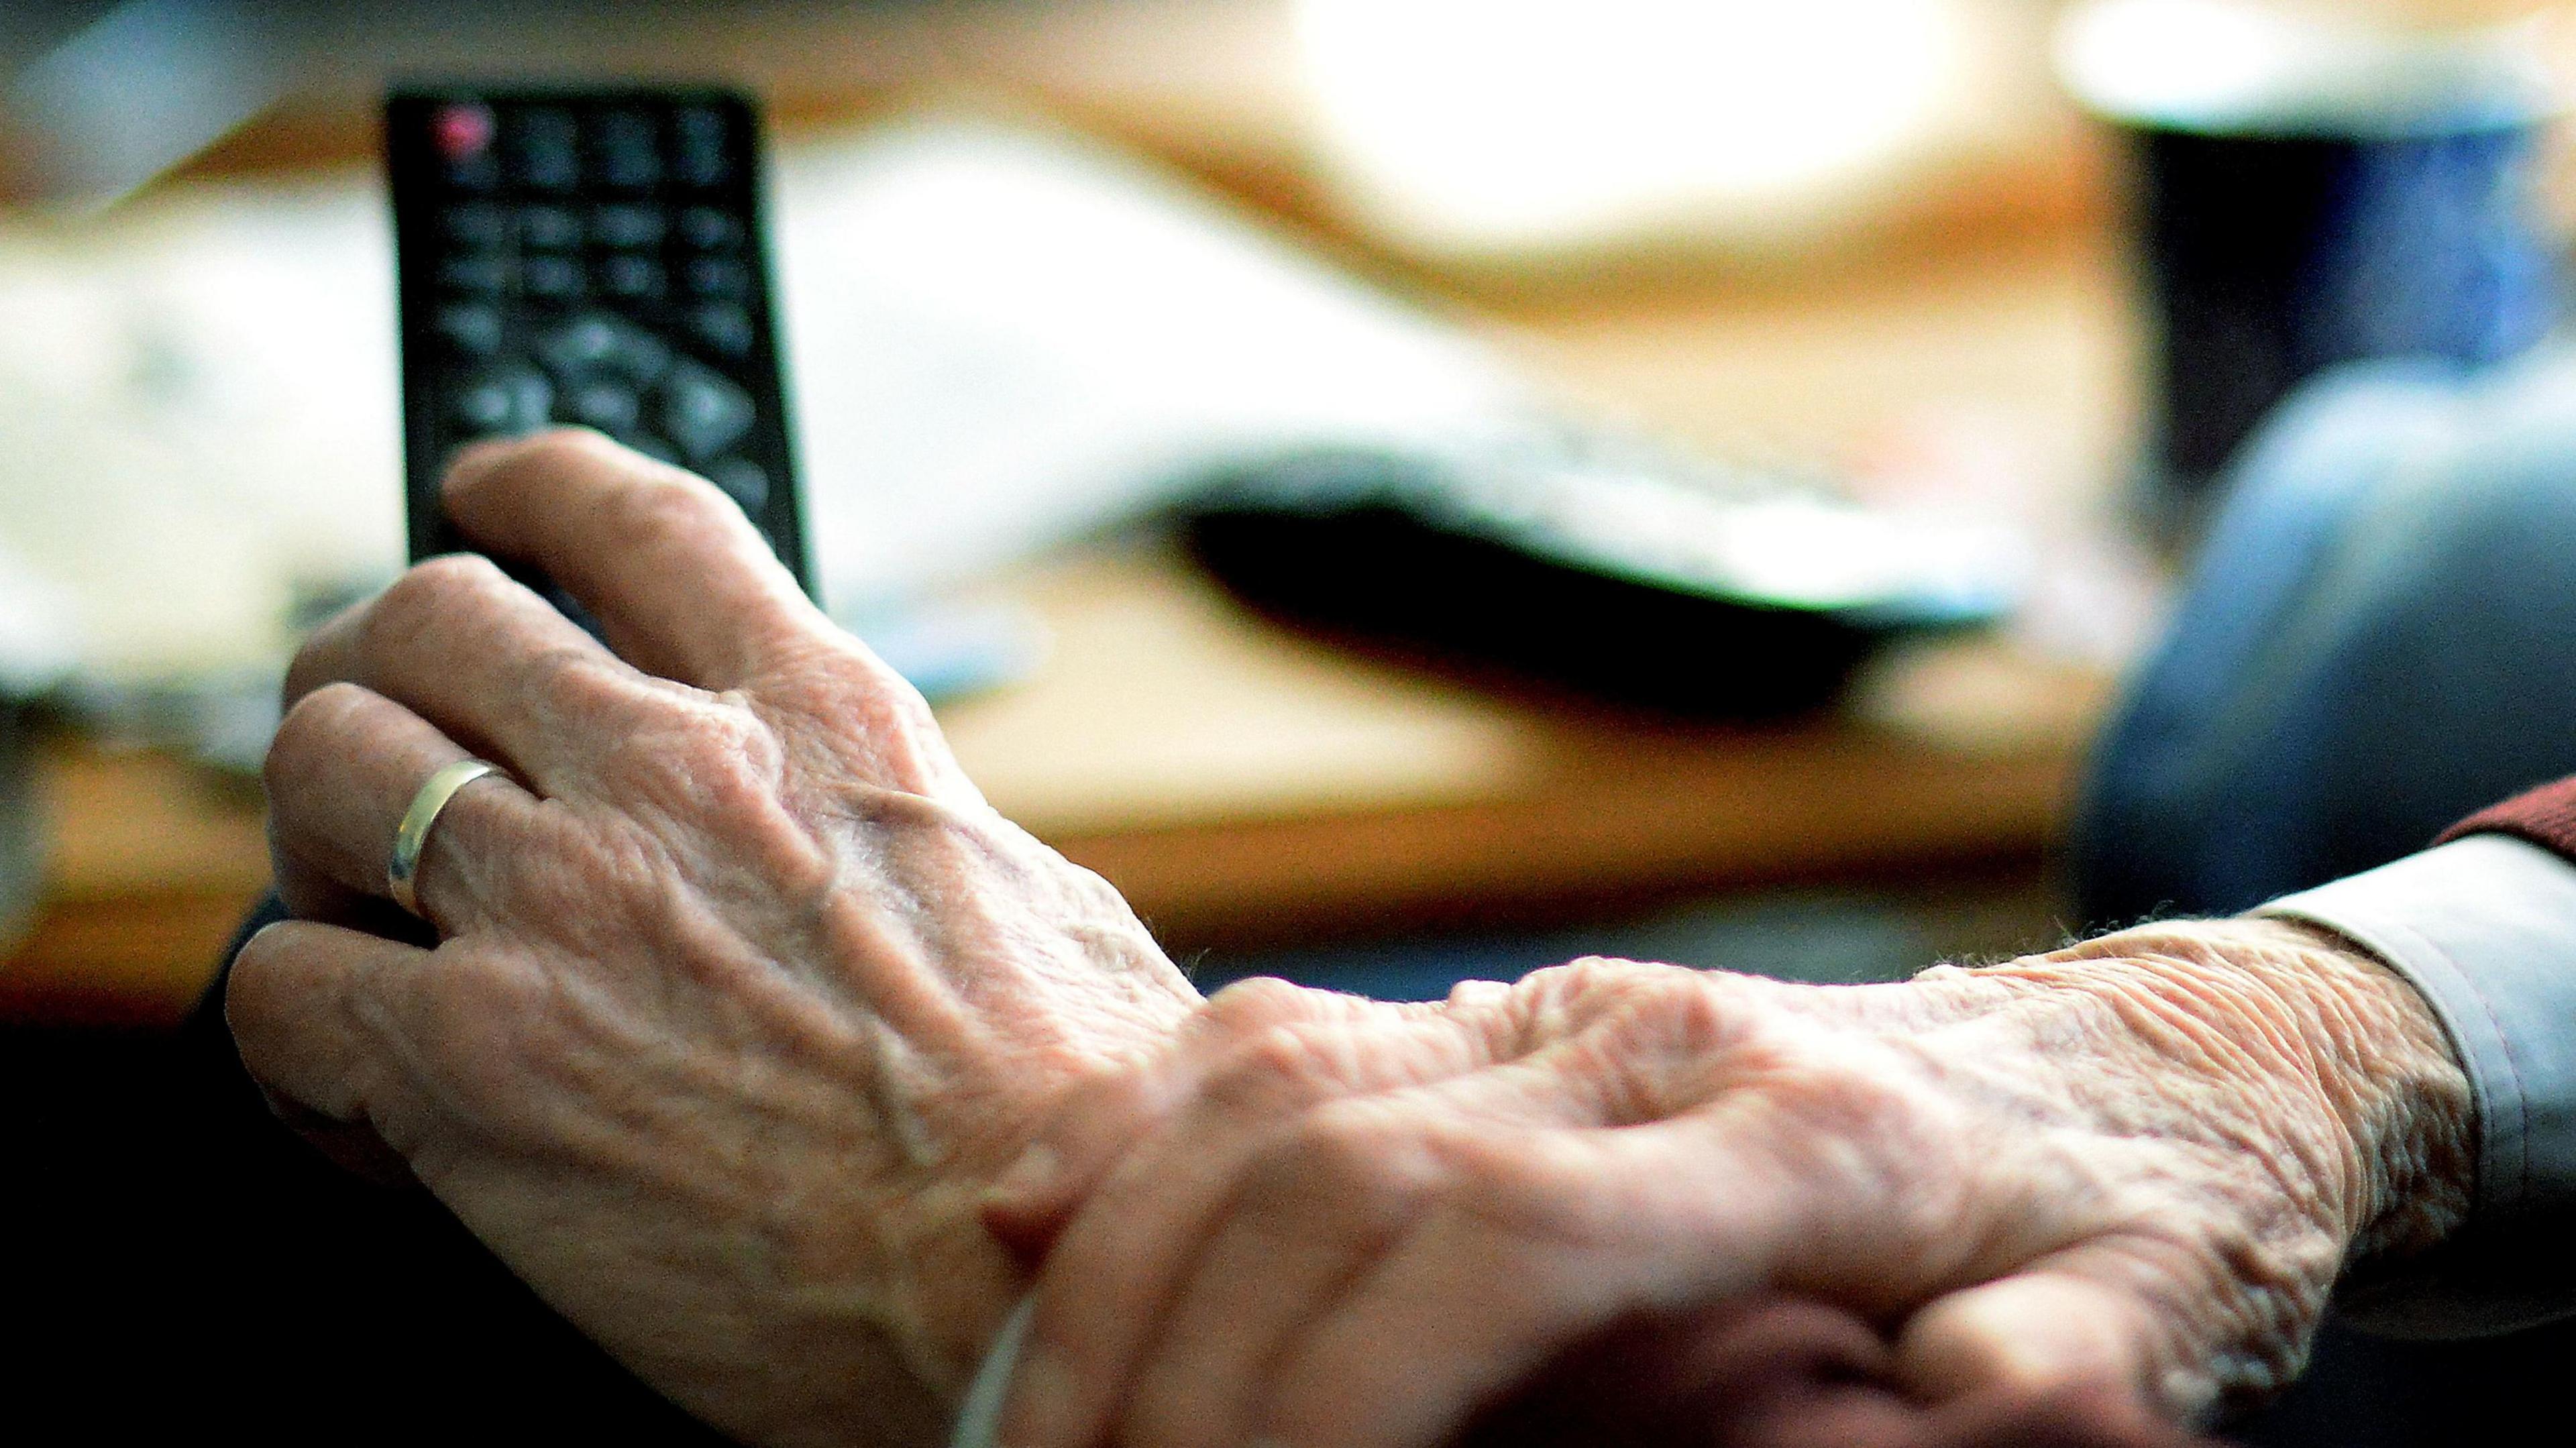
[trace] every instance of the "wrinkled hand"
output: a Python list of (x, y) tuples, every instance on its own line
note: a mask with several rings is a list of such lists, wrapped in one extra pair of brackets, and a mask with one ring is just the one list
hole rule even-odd
[[(2286, 1382), (2348, 1254), (2436, 1241), (2464, 1210), (2468, 1172), (2466, 1084), (2422, 1001), (2383, 968), (2297, 926), (2238, 922), (2144, 929), (1995, 969), (1938, 968), (1903, 985), (1833, 988), (1596, 960), (1457, 992), (1445, 1006), (1396, 1008), (1259, 981), (1218, 993), (1160, 1056), (1082, 1086), (987, 1206), (994, 1228), (1043, 1263), (1032, 1334), (1003, 1422), (1011, 1448), (1431, 1445), (1610, 1334), (1687, 1342), (1698, 1324), (1782, 1291), (1855, 1311), (1890, 1333), (1894, 1377), (1924, 1402), (2001, 1389), (2006, 1396), (2103, 1386), (2182, 1417)], [(1652, 1396), (1672, 1367), (1632, 1349), (1615, 1393)]]
[[(615, 655), (480, 557), (435, 559), (324, 628), (298, 658), (268, 772), (278, 884), (296, 917), (252, 940), (232, 974), (227, 1010), (246, 1062), (291, 1112), (369, 1132), (559, 1310), (676, 1401), (741, 1437), (768, 1442), (931, 1441), (1018, 1279), (975, 1207), (1066, 1082), (1161, 1040), (1196, 998), (1114, 892), (996, 816), (957, 769), (916, 693), (810, 606), (743, 517), (708, 484), (584, 434), (557, 434), (471, 453), (447, 482), (448, 509), (478, 547), (540, 566), (603, 623)], [(396, 820), (431, 771), (471, 752), (510, 771), (465, 787), (438, 820), (416, 881), (435, 949), (393, 941), (383, 873)]]

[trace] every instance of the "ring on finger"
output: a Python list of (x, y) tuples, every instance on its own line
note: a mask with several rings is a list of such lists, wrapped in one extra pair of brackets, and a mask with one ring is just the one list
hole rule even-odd
[(504, 772), (498, 766), (484, 760), (469, 758), (455, 761), (433, 772), (417, 791), (396, 828), (387, 866), (387, 882), (392, 900), (416, 917), (422, 914), (416, 891), (416, 880), (421, 858), (431, 831), (442, 811), (454, 796), (474, 780)]

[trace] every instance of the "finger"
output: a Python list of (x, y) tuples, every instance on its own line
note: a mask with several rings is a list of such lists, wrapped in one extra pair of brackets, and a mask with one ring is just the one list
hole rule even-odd
[(1389, 1014), (1286, 1024), (1237, 1039), (1234, 1050), (1186, 1095), (1165, 1126), (1121, 1157), (1055, 1245), (1039, 1282), (1029, 1343), (1003, 1419), (1006, 1440), (1021, 1448), (1074, 1448), (1096, 1439), (1125, 1391), (1136, 1356), (1155, 1330), (1220, 1210), (1239, 1192), (1243, 1175), (1272, 1145), (1294, 1130), (1305, 1108), (1318, 1102), (1472, 1069), (1488, 1049), (1481, 1039), (1434, 1014)]
[[(1573, 1246), (1520, 1239), (1446, 1207), (1426, 1213), (1413, 1232), (1305, 1327), (1264, 1380), (1248, 1385), (1246, 1413), (1261, 1440), (1384, 1448), (1442, 1442), (1474, 1418), (1475, 1411), (1529, 1378), (1585, 1332), (1617, 1320), (1626, 1304), (1604, 1288), (1623, 1265)], [(1410, 1309), (1390, 1303), (1396, 1293), (1431, 1294)], [(1317, 1388), (1325, 1373), (1342, 1375), (1328, 1396)]]
[(1419, 1011), (1258, 977), (1229, 985), (1192, 1014), (1162, 1052), (1144, 1062), (1118, 1065), (1075, 1085), (1055, 1106), (1015, 1163), (998, 1179), (983, 1203), (984, 1224), (1009, 1246), (1033, 1259), (1043, 1256), (1067, 1221), (1131, 1145), (1157, 1126), (1224, 1060), (1258, 1032), (1299, 1023), (1366, 1022)]
[[(1913, 1314), (1898, 1337), (1896, 1367), (1907, 1389), (1926, 1401), (1941, 1402), (1995, 1389), (2026, 1397), (2109, 1386), (2129, 1395), (2165, 1386), (2149, 1382), (2153, 1315), (2135, 1296), (2070, 1270), (2040, 1267), (1944, 1296)], [(2189, 1410), (2203, 1406), (2206, 1398), (2171, 1405)]]
[(1296, 1334), (1403, 1234), (1440, 1172), (1439, 1162), (1389, 1114), (1402, 1112), (1401, 1097), (1373, 1096), (1329, 1104), (1311, 1113), (1295, 1145), (1274, 1155), (1252, 1176), (1234, 1210), (1192, 1264), (1159, 1333), (1142, 1354), (1114, 1441), (1165, 1448), (1213, 1448), (1247, 1441), (1262, 1385)]
[(526, 587), (477, 555), (453, 555), (422, 562), (377, 596), (332, 618), (305, 643), (289, 672), (284, 696), (288, 706), (330, 682), (357, 683), (410, 709), (466, 748), (506, 766), (549, 796), (569, 792), (586, 773), (599, 738), (616, 734), (620, 717), (651, 696), (654, 686)]
[(1232, 1443), (1252, 1431), (1265, 1387), (1293, 1341), (1413, 1223), (1427, 1194), (1450, 1173), (1448, 1157), (1461, 1129), (1520, 1148), (1565, 1132), (1604, 1125), (1619, 1108), (1600, 1091), (1575, 1088), (1554, 1051), (1406, 1087), (1327, 1102), (1309, 1111), (1251, 1173), (1187, 1273), (1162, 1328), (1140, 1359), (1118, 1441), (1170, 1445)]
[[(1463, 1448), (1560, 1448), (1571, 1443), (1725, 1444), (1727, 1448), (1781, 1448), (1793, 1444), (1924, 1448), (1921, 1408), (1903, 1397), (1894, 1386), (1889, 1349), (1875, 1330), (1855, 1314), (1806, 1300), (1768, 1295), (1718, 1309), (1639, 1318), (1593, 1336), (1548, 1366), (1536, 1381), (1491, 1405), (1461, 1438)], [(2001, 1436), (1963, 1441), (2035, 1448)]]
[(1411, 1448), (1445, 1441), (1487, 1405), (1528, 1382), (1577, 1342), (1642, 1314), (1714, 1311), (1745, 1300), (1779, 1279), (1781, 1265), (1839, 1228), (1834, 1211), (1783, 1165), (1763, 1123), (1720, 1107), (1725, 1122), (1610, 1130), (1512, 1129), (1463, 1134), (1448, 1147), (1458, 1166), (1407, 1236), (1300, 1333), (1271, 1375), (1252, 1414), (1261, 1435), (1291, 1443), (1329, 1442), (1354, 1448)]
[(732, 689), (817, 646), (847, 649), (847, 640), (829, 625), (741, 511), (713, 484), (585, 431), (562, 430), (474, 446), (459, 455), (444, 482), (445, 505), (463, 533), (481, 549), (535, 565), (597, 618), (616, 652), (647, 672), (712, 690)]
[(246, 1068), (275, 1095), (329, 1121), (362, 1125), (381, 1107), (395, 1080), (385, 1071), (363, 999), (387, 972), (416, 972), (428, 966), (429, 951), (331, 925), (289, 920), (269, 926), (244, 944), (225, 986), (224, 1013)]
[[(356, 684), (328, 684), (301, 700), (282, 722), (265, 764), (271, 845), (289, 910), (339, 911), (349, 896), (391, 897), (386, 874), (396, 829), (420, 788), (436, 770), (468, 756), (465, 750), (409, 710)], [(494, 775), (469, 783), (449, 800), (428, 835), (414, 882), (423, 917), (445, 934), (455, 934), (491, 913), (519, 871), (520, 842), (533, 830), (537, 802), (509, 778)]]

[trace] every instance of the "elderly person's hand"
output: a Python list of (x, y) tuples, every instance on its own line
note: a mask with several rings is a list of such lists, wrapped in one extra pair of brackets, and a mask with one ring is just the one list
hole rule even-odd
[[(1478, 1412), (1605, 1340), (1679, 1341), (1772, 1292), (1824, 1300), (1884, 1325), (1893, 1376), (1927, 1403), (2000, 1387), (2006, 1396), (2107, 1385), (2177, 1417), (2266, 1392), (2293, 1374), (2338, 1271), (2353, 1254), (2431, 1244), (2466, 1210), (2467, 1086), (2425, 1004), (2383, 967), (2299, 926), (2238, 922), (2147, 928), (1993, 969), (1937, 968), (1906, 984), (1838, 989), (1600, 960), (1460, 990), (1446, 1006), (1394, 1008), (1259, 981), (1218, 993), (1159, 1057), (1084, 1085), (988, 1204), (989, 1221), (1043, 1267), (1030, 1337), (1001, 1423), (1010, 1448), (1174, 1448), (1253, 1443), (1385, 1448), (1445, 1442)], [(1653, 1393), (1666, 1365), (1638, 1361), (1608, 1392)]]
[[(480, 557), (435, 559), (323, 629), (297, 660), (268, 774), (278, 885), (296, 917), (251, 941), (231, 976), (227, 1012), (248, 1066), (308, 1128), (370, 1132), (547, 1300), (676, 1401), (742, 1437), (775, 1443), (931, 1441), (1018, 1284), (1016, 1270), (977, 1219), (976, 1204), (1066, 1082), (1161, 1040), (1197, 998), (1114, 892), (995, 815), (958, 771), (916, 693), (812, 607), (741, 515), (712, 486), (586, 434), (555, 434), (471, 453), (447, 481), (447, 506), (478, 547), (541, 567), (603, 623), (615, 655)], [(437, 819), (415, 882), (436, 948), (396, 942), (386, 869), (398, 819), (432, 772), (471, 753), (509, 771), (465, 786)]]

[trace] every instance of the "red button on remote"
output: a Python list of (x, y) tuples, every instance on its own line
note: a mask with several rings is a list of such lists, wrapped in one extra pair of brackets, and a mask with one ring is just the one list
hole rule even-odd
[(450, 162), (466, 161), (485, 153), (493, 141), (496, 128), (492, 112), (485, 106), (459, 103), (441, 107), (434, 113), (432, 131), (439, 152)]

